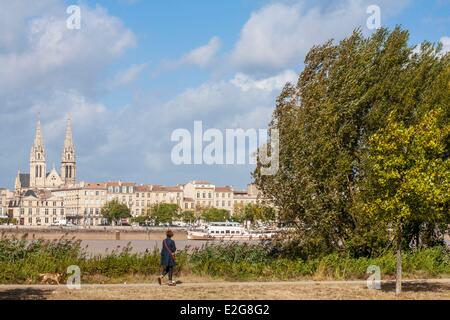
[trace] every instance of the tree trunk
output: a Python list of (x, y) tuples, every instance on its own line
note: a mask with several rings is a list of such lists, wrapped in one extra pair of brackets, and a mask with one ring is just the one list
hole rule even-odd
[(400, 295), (402, 288), (402, 260), (401, 250), (402, 240), (402, 231), (401, 226), (398, 227), (397, 240), (397, 251), (396, 256), (397, 260), (396, 273), (396, 295)]

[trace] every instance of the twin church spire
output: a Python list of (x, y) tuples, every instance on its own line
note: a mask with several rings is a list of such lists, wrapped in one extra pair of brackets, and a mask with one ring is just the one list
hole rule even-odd
[[(52, 183), (47, 181), (47, 177), (45, 151), (40, 119), (38, 118), (36, 126), (36, 131), (34, 143), (31, 149), (30, 158), (30, 188), (44, 188), (53, 186)], [(73, 140), (70, 116), (67, 121), (65, 140), (61, 158), (61, 172), (59, 177), (64, 185), (74, 185), (76, 180), (76, 165), (75, 150)], [(56, 177), (51, 177), (53, 181)]]

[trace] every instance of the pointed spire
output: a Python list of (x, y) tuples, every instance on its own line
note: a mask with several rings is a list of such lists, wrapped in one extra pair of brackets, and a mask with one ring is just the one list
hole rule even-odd
[(64, 145), (64, 148), (70, 147), (73, 148), (73, 140), (71, 124), (71, 117), (70, 114), (67, 120), (66, 133)]
[(36, 132), (35, 136), (34, 147), (43, 147), (43, 141), (41, 125), (40, 118), (40, 113), (38, 113), (36, 128)]

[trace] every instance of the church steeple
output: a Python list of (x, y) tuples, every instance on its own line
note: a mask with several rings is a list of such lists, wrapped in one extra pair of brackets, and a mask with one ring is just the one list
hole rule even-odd
[(45, 149), (43, 141), (43, 137), (41, 128), (40, 117), (38, 116), (36, 127), (36, 131), (35, 136), (34, 143), (31, 149), (30, 156), (30, 187), (35, 188), (45, 188), (46, 172), (45, 153)]
[(69, 117), (67, 121), (66, 133), (65, 138), (64, 145), (61, 158), (61, 177), (65, 185), (74, 185), (76, 180), (76, 164), (75, 149), (73, 141), (72, 131), (71, 124), (71, 118)]

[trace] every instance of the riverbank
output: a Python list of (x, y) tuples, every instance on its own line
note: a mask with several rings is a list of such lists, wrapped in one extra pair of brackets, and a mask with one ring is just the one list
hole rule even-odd
[[(165, 238), (165, 231), (169, 228), (153, 227), (112, 227), (108, 226), (72, 227), (38, 227), (16, 226), (0, 226), (0, 234), (10, 238), (14, 237), (26, 240), (40, 239), (47, 240), (57, 240), (62, 238), (80, 240), (161, 240)], [(187, 230), (183, 228), (171, 227), (175, 234), (174, 240), (187, 240)]]

